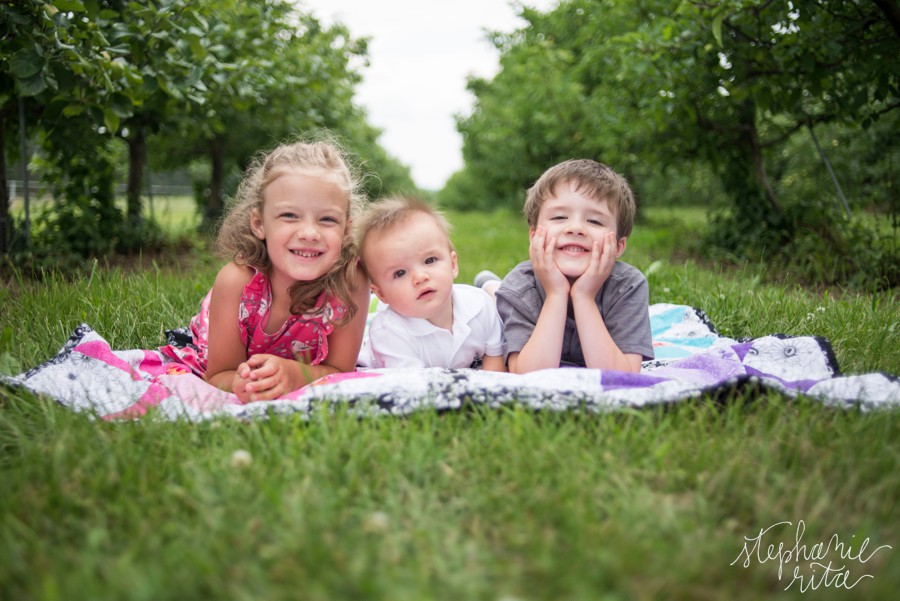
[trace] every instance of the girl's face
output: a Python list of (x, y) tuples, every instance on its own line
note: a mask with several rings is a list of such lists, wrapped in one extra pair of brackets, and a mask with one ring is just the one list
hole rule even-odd
[(348, 231), (348, 217), (349, 201), (346, 194), (334, 183), (314, 172), (295, 170), (280, 175), (264, 188), (262, 208), (251, 217), (251, 227), (255, 235), (265, 242), (272, 269), (273, 286), (288, 287), (296, 281), (312, 281), (326, 274), (338, 260)]

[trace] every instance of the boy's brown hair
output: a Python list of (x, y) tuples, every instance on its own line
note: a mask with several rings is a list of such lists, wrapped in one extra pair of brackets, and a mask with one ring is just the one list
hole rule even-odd
[(616, 218), (616, 238), (627, 238), (632, 230), (636, 209), (636, 202), (632, 191), (625, 178), (606, 165), (590, 159), (573, 159), (558, 164), (545, 171), (527, 192), (523, 211), (530, 228), (536, 227), (539, 213), (544, 201), (555, 194), (558, 186), (569, 183), (580, 193), (598, 201), (605, 200), (610, 210)]
[(370, 205), (355, 223), (355, 238), (361, 264), (368, 275), (365, 263), (365, 245), (371, 235), (383, 232), (401, 223), (414, 214), (421, 213), (432, 217), (447, 237), (451, 250), (455, 250), (449, 236), (452, 227), (442, 213), (426, 202), (417, 198), (405, 196), (399, 196), (378, 201)]

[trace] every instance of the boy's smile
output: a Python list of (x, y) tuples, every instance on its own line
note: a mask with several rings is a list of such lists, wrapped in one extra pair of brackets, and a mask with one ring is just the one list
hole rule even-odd
[[(554, 261), (561, 272), (571, 281), (581, 276), (590, 264), (593, 245), (597, 243), (603, 253), (604, 239), (609, 232), (616, 233), (616, 216), (611, 212), (606, 199), (598, 200), (585, 196), (570, 183), (562, 183), (558, 187), (554, 195), (546, 199), (539, 212), (536, 225), (529, 234), (532, 238), (535, 234), (535, 229), (541, 226), (547, 229), (547, 243), (555, 237)], [(617, 259), (625, 250), (626, 238), (616, 238), (615, 252)]]

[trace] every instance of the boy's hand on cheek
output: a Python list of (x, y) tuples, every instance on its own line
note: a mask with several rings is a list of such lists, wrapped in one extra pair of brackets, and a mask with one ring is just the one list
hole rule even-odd
[(568, 280), (555, 263), (554, 254), (556, 243), (556, 238), (547, 238), (548, 234), (546, 228), (538, 225), (531, 237), (529, 251), (530, 256), (536, 277), (547, 293), (558, 291), (568, 295), (569, 291), (569, 284)]
[(616, 240), (615, 233), (609, 231), (599, 242), (595, 241), (592, 246), (591, 259), (587, 269), (572, 285), (571, 294), (573, 298), (582, 295), (593, 300), (608, 278), (614, 266), (616, 259)]

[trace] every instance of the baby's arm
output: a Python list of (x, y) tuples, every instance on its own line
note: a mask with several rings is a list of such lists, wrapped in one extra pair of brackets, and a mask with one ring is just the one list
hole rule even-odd
[(230, 261), (219, 272), (213, 286), (209, 307), (209, 325), (206, 381), (220, 389), (234, 392), (243, 403), (249, 400), (249, 394), (244, 389), (247, 380), (238, 375), (238, 367), (247, 360), (245, 347), (241, 339), (238, 321), (240, 299), (244, 288), (253, 276), (253, 270)]
[(484, 354), (482, 358), (482, 369), (488, 371), (507, 372), (504, 354), (505, 346), (503, 327), (496, 304), (495, 297), (482, 289), (479, 293), (483, 306), (482, 310), (479, 314), (478, 325), (472, 324), (484, 337)]
[(484, 355), (482, 359), (482, 369), (485, 371), (505, 372), (507, 371), (503, 356), (494, 356)]

